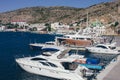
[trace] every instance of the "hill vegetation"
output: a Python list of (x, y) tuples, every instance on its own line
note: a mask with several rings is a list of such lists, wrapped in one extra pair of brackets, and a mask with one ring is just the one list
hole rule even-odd
[(109, 23), (113, 21), (117, 18), (119, 19), (120, 17), (120, 15), (118, 11), (118, 7), (120, 3), (120, 1), (116, 2), (111, 2), (96, 4), (86, 8), (77, 8), (61, 6), (47, 7), (42, 7), (40, 6), (36, 7), (24, 8), (12, 11), (4, 12), (5, 13), (0, 13), (0, 19), (1, 21), (7, 23), (5, 22), (18, 21), (25, 21), (29, 23), (39, 23), (54, 22), (58, 22), (67, 23), (78, 22), (82, 19), (86, 19), (86, 15), (88, 11), (89, 12), (89, 16), (90, 20), (95, 20), (96, 18), (103, 21), (105, 23)]

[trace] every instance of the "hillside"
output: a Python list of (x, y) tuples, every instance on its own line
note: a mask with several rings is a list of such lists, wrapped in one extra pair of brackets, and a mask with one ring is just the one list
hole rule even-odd
[[(2, 20), (4, 22), (16, 21), (20, 20), (25, 21), (29, 23), (34, 23), (51, 22), (57, 22), (57, 21), (65, 23), (70, 23), (74, 21), (79, 21), (81, 19), (85, 19), (86, 17), (87, 12), (89, 12), (89, 18), (92, 20), (97, 19), (95, 18), (100, 19), (104, 19), (103, 21), (107, 23), (110, 22), (111, 22), (115, 19), (112, 17), (119, 18), (118, 10), (118, 6), (120, 3), (120, 1), (116, 2), (112, 2), (102, 3), (90, 6), (91, 7), (83, 8), (77, 8), (61, 6), (49, 7), (38, 7), (40, 6), (36, 7), (24, 8), (12, 11), (1, 13), (0, 14), (0, 20)], [(108, 15), (111, 14), (112, 16)]]

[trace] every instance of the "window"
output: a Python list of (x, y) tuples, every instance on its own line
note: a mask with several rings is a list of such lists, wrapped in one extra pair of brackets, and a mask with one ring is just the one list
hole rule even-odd
[(113, 50), (114, 49), (116, 49), (116, 47), (113, 47), (109, 46), (109, 48)]
[(87, 40), (92, 40), (89, 38), (87, 38)]
[(104, 49), (107, 49), (107, 47), (99, 45), (95, 47), (99, 47)]
[(42, 65), (49, 66), (48, 64), (44, 62), (40, 62)]
[(48, 62), (50, 66), (54, 67), (58, 67), (56, 65), (50, 62)]
[(78, 66), (79, 65), (73, 62), (72, 63), (68, 62), (63, 62), (61, 63), (66, 70), (75, 70)]
[(30, 60), (36, 61), (41, 60), (45, 60), (46, 61), (48, 60), (41, 58), (39, 58), (35, 57), (37, 58), (33, 58)]
[[(52, 56), (49, 54), (44, 54), (44, 53), (41, 55), (46, 56)], [(47, 61), (47, 60), (46, 59), (46, 61)]]
[(54, 43), (45, 43), (49, 45), (54, 45)]
[(64, 36), (64, 38), (69, 38), (69, 36)]
[(78, 38), (77, 36), (76, 40), (80, 39)]
[(79, 40), (84, 40), (84, 38), (79, 38)]
[(41, 68), (38, 69), (41, 70)]

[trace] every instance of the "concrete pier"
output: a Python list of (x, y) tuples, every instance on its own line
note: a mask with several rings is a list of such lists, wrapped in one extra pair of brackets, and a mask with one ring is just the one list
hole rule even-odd
[(104, 80), (120, 80), (120, 57), (117, 58), (119, 58), (117, 62), (116, 61), (117, 64), (114, 63), (115, 65), (109, 72), (103, 79)]
[(114, 60), (110, 62), (111, 63), (104, 68), (106, 69), (104, 69), (100, 72), (101, 73), (97, 75), (97, 80), (120, 80), (120, 55), (119, 57), (118, 55), (117, 60)]

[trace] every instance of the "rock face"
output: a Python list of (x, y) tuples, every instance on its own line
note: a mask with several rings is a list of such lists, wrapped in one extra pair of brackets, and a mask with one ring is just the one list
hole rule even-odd
[(91, 19), (95, 19), (96, 17), (102, 19), (104, 19), (103, 22), (112, 22), (114, 19), (108, 14), (112, 14), (111, 15), (118, 18), (120, 15), (118, 12), (118, 7), (120, 3), (120, 1), (116, 1), (118, 2), (112, 2), (102, 3), (90, 6), (91, 7), (83, 8), (77, 8), (61, 6), (61, 7), (56, 6), (54, 7), (36, 7), (24, 8), (12, 11), (1, 13), (0, 14), (0, 20), (2, 20), (4, 22), (8, 22), (16, 20), (25, 21), (29, 23), (51, 22), (57, 22), (57, 21), (65, 23), (70, 23), (74, 21), (75, 21), (79, 22), (81, 18), (82, 19), (85, 19), (86, 17), (86, 13), (89, 12), (89, 16)]

